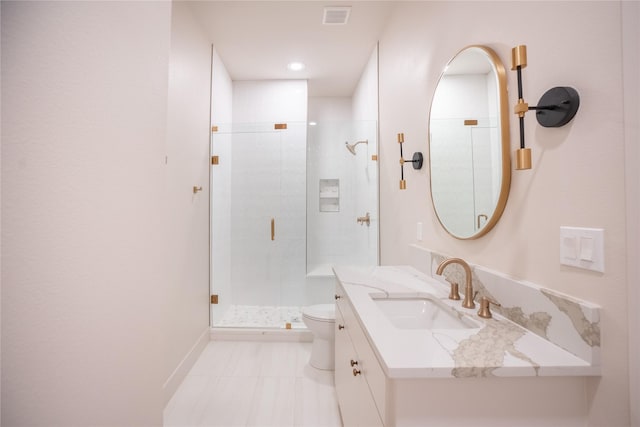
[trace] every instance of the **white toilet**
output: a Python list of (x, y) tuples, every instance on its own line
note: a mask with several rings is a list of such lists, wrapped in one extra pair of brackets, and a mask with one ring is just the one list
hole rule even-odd
[(309, 363), (312, 367), (323, 370), (334, 370), (334, 336), (335, 314), (335, 304), (319, 304), (302, 308), (302, 317), (303, 321), (307, 327), (313, 334), (313, 341), (311, 354)]

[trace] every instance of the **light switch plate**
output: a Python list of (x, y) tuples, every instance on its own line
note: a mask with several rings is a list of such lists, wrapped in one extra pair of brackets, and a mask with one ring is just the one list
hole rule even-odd
[(594, 228), (583, 228), (560, 226), (560, 264), (595, 271), (604, 272), (604, 229)]

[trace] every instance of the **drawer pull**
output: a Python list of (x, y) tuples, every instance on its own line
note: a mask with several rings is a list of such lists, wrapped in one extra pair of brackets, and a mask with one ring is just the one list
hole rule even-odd
[(337, 294), (335, 294), (334, 297), (335, 300), (337, 300), (341, 298), (341, 296)]
[(353, 370), (353, 375), (354, 377), (361, 374), (361, 371), (355, 368)]
[(350, 361), (351, 368), (352, 367), (356, 365), (358, 365), (358, 361), (356, 361), (352, 359)]
[(345, 328), (345, 326), (340, 324), (338, 324), (338, 329), (341, 330)]

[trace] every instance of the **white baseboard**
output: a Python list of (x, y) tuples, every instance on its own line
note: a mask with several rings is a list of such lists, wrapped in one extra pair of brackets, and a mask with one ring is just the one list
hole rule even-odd
[(193, 366), (210, 340), (211, 338), (208, 326), (199, 337), (195, 343), (163, 385), (164, 406), (166, 406), (189, 371)]
[(271, 329), (229, 328), (210, 328), (210, 334), (211, 340), (226, 341), (252, 341), (309, 342), (313, 341), (313, 336), (311, 332), (306, 329)]

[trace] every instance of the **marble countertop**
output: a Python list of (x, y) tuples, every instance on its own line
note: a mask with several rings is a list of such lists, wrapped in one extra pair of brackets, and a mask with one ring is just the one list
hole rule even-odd
[[(385, 373), (390, 378), (428, 378), (509, 377), (544, 376), (592, 376), (600, 374), (600, 369), (566, 350), (499, 315), (494, 312), (492, 319), (482, 319), (477, 314), (478, 307), (471, 309), (462, 308), (461, 301), (448, 300), (449, 287), (409, 266), (384, 266), (379, 267), (334, 267), (334, 273), (344, 288)], [(472, 329), (400, 329), (393, 325), (377, 306), (371, 295), (393, 297), (429, 296), (456, 311), (458, 315), (471, 317), (480, 326)]]

